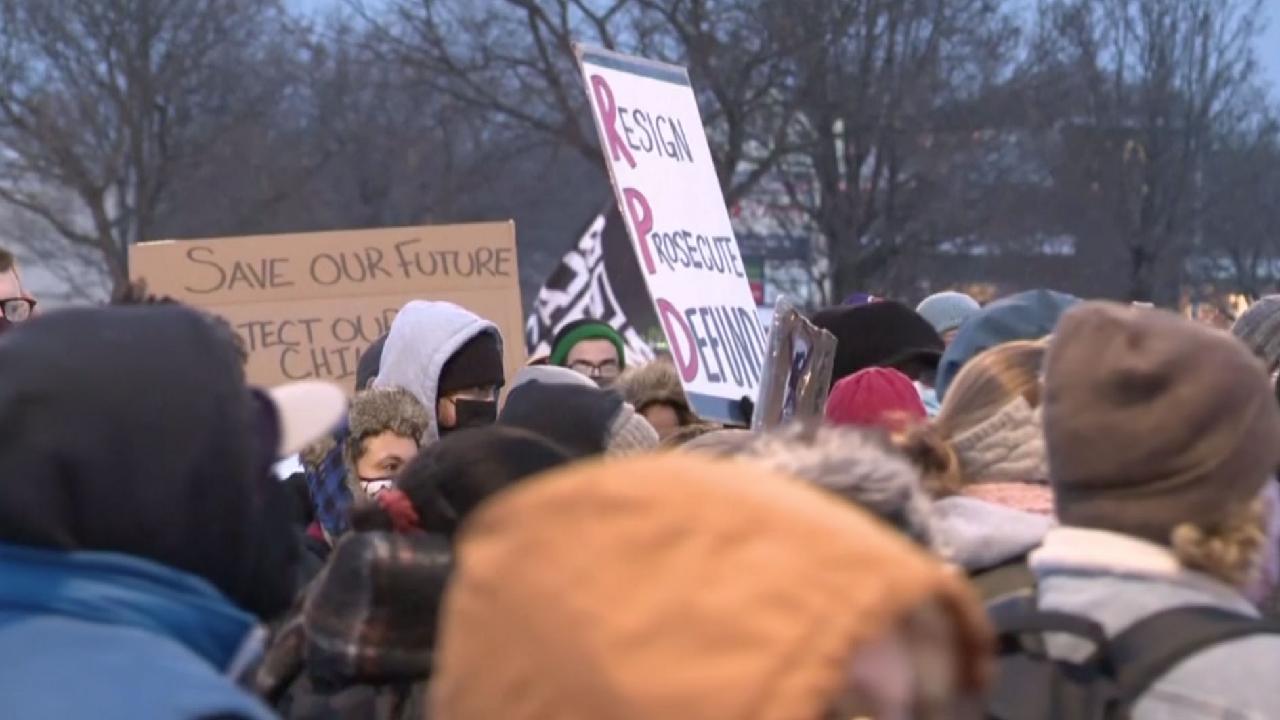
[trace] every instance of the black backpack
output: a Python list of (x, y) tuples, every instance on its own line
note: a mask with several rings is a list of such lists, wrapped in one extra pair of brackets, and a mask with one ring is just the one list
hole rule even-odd
[[(989, 700), (987, 717), (991, 720), (1127, 720), (1135, 703), (1155, 681), (1193, 654), (1221, 642), (1256, 634), (1280, 634), (1280, 623), (1266, 621), (1214, 607), (1202, 606), (1179, 607), (1150, 616), (1110, 640), (1098, 623), (1072, 614), (1039, 610), (1034, 594), (1023, 593), (1005, 597), (987, 607), (998, 636), (998, 675), (995, 691)], [(1083, 662), (1058, 661), (1047, 656), (1042, 633), (1060, 633), (1088, 640), (1096, 651)]]

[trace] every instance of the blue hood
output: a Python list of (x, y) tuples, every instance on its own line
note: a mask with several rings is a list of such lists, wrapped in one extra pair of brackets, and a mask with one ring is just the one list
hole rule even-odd
[(260, 648), (263, 634), (253, 616), (237, 608), (205, 580), (140, 558), (116, 553), (98, 552), (59, 552), (0, 544), (0, 615), (50, 615), (106, 625), (140, 629), (177, 641), (222, 673), (235, 674), (244, 669)]

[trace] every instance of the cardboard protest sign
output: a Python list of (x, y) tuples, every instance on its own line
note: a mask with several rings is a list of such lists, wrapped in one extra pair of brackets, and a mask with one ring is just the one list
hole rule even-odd
[(443, 300), (456, 303), (495, 323), (503, 333), (507, 378), (511, 378), (524, 362), (523, 323), (519, 293), (514, 224), (504, 222), (453, 226), (435, 226), (152, 242), (132, 246), (130, 256), (131, 277), (145, 280), (150, 291), (223, 315), (242, 337), (249, 352), (249, 381), (262, 387), (311, 378), (334, 380), (351, 391), (359, 355), (387, 330), (399, 309), (410, 300)]
[(648, 290), (690, 402), (701, 417), (726, 422), (747, 424), (741, 399), (755, 399), (761, 379), (765, 340), (690, 83), (686, 69), (579, 45), (577, 51), (598, 133), (619, 206), (622, 210)]
[(790, 420), (822, 416), (830, 390), (837, 340), (833, 334), (814, 325), (798, 311), (787, 298), (783, 296), (775, 306), (764, 368), (764, 377), (751, 426), (755, 429), (769, 429)]

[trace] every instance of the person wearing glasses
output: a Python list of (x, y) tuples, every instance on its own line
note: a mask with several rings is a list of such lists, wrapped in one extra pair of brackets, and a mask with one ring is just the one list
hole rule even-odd
[(36, 304), (36, 300), (24, 291), (14, 255), (0, 247), (0, 334), (13, 326), (26, 321), (33, 315)]
[(606, 322), (592, 319), (582, 319), (568, 324), (561, 328), (554, 339), (550, 361), (551, 365), (566, 367), (591, 379), (601, 387), (611, 387), (626, 367), (625, 346), (621, 334)]

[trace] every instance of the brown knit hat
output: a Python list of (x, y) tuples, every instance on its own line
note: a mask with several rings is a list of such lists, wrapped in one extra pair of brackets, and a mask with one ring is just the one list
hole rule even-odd
[(1234, 337), (1167, 312), (1092, 301), (1076, 307), (1062, 317), (1046, 360), (1044, 425), (1058, 516), (1064, 524), (1116, 531), (1167, 545), (1173, 528), (1184, 522), (1209, 523), (1231, 509), (1254, 498), (1280, 462), (1280, 414), (1261, 364)]

